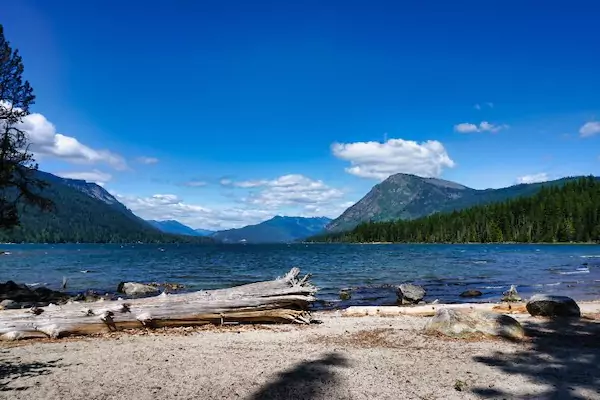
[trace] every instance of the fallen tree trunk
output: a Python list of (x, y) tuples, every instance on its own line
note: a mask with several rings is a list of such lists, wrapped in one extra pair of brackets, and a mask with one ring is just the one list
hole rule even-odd
[(213, 323), (221, 324), (229, 322), (242, 323), (310, 323), (309, 304), (314, 301), (317, 288), (308, 282), (309, 275), (298, 280), (299, 268), (294, 268), (283, 277), (271, 281), (259, 282), (230, 288), (179, 294), (164, 294), (154, 297), (130, 300), (102, 301), (91, 303), (70, 302), (62, 306), (52, 305), (41, 308), (0, 311), (0, 339), (11, 340), (33, 337), (49, 337), (56, 338), (71, 335), (83, 335), (132, 328), (149, 327), (191, 326)]

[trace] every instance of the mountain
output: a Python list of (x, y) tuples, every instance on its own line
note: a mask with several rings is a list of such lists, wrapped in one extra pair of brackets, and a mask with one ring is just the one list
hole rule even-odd
[(216, 239), (225, 243), (281, 243), (292, 242), (301, 239), (323, 232), (325, 227), (332, 219), (324, 217), (305, 218), (303, 217), (289, 217), (277, 216), (271, 219), (255, 225), (250, 225), (242, 228), (220, 231), (213, 234), (212, 238)]
[(214, 234), (215, 232), (215, 231), (203, 229), (195, 229), (197, 236), (210, 236)]
[(319, 242), (383, 242), (406, 243), (496, 243), (507, 242), (530, 243), (567, 243), (571, 242), (600, 243), (600, 178), (589, 176), (567, 181), (563, 181), (564, 185), (545, 185), (534, 194), (467, 208), (456, 212), (439, 213), (416, 219), (364, 223), (350, 231), (322, 234), (307, 240)]
[(165, 234), (134, 214), (103, 188), (98, 185), (81, 180), (63, 178), (41, 171), (36, 171), (36, 177), (48, 183), (41, 194), (55, 203), (55, 209), (51, 212), (43, 212), (31, 206), (18, 205), (22, 225), (14, 229), (0, 232), (0, 242), (51, 242), (55, 243), (72, 242), (169, 242), (199, 242), (205, 239)]
[(147, 220), (147, 222), (161, 231), (165, 233), (169, 233), (182, 235), (195, 236), (201, 236), (194, 229), (179, 222), (175, 220), (164, 220), (160, 221), (156, 220)]
[(363, 222), (374, 221), (386, 221), (400, 219), (406, 220), (419, 218), (438, 212), (445, 212), (462, 209), (476, 205), (502, 201), (521, 196), (533, 195), (543, 187), (550, 185), (560, 185), (577, 178), (566, 178), (542, 183), (526, 184), (521, 184), (499, 189), (476, 190), (450, 181), (432, 178), (424, 178), (408, 174), (395, 174), (373, 187), (371, 191), (359, 201), (348, 209), (340, 216), (327, 225), (326, 229), (331, 232), (336, 232), (351, 229)]

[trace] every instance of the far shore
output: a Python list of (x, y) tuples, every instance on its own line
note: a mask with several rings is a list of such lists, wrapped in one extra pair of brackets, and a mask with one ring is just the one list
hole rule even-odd
[[(413, 307), (382, 307), (371, 307), (362, 317), (347, 311), (316, 312), (312, 315), (321, 323), (308, 325), (235, 325), (169, 328), (153, 330), (139, 329), (102, 334), (98, 336), (0, 342), (0, 350), (3, 354), (3, 369), (0, 375), (0, 388), (9, 398), (30, 400), (100, 398), (120, 399), (139, 398), (224, 399), (236, 398), (251, 400), (277, 399), (457, 399), (506, 398), (600, 398), (600, 301), (579, 302), (584, 317), (577, 320), (551, 320), (531, 317), (518, 307), (511, 307), (510, 314), (526, 328), (527, 336), (521, 343), (496, 338), (454, 339), (425, 333), (423, 329), (430, 317), (398, 314), (389, 311)], [(486, 305), (448, 305), (452, 307), (494, 307), (499, 305), (490, 303)]]
[(454, 243), (432, 242), (394, 242), (385, 241), (381, 242), (302, 242), (306, 244), (345, 244), (368, 245), (394, 244), (401, 245), (473, 245), (600, 245), (600, 242), (466, 242)]

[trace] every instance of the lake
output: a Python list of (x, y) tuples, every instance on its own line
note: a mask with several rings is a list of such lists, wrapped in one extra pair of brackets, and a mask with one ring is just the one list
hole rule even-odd
[[(0, 257), (0, 281), (12, 280), (34, 286), (42, 285), (58, 290), (64, 277), (68, 278), (68, 292), (76, 292), (92, 289), (102, 292), (115, 292), (119, 281), (158, 282), (174, 282), (186, 285), (188, 290), (220, 288), (274, 278), (283, 275), (292, 267), (299, 267), (303, 273), (313, 273), (312, 281), (320, 288), (318, 308), (334, 308), (360, 304), (377, 305), (395, 304), (396, 286), (404, 282), (413, 282), (426, 287), (428, 302), (437, 299), (446, 303), (499, 300), (503, 292), (515, 283), (520, 294), (527, 297), (534, 293), (565, 294), (580, 300), (600, 299), (600, 245), (414, 245), (304, 244), (282, 245), (163, 245), (135, 244), (131, 245), (96, 244), (26, 245), (3, 244), (0, 249), (11, 253)], [(484, 296), (474, 299), (464, 299), (457, 296), (466, 289), (479, 289)], [(340, 288), (353, 288), (352, 300), (340, 301), (338, 295)]]

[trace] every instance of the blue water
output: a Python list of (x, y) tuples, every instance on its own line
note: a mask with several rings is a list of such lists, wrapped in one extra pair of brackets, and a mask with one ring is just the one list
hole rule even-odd
[[(0, 281), (12, 280), (34, 286), (42, 285), (55, 289), (60, 287), (63, 277), (68, 277), (68, 291), (77, 292), (92, 289), (102, 292), (114, 292), (120, 281), (161, 282), (183, 283), (190, 290), (220, 288), (274, 278), (283, 275), (292, 267), (299, 267), (303, 273), (311, 273), (313, 282), (320, 288), (318, 307), (341, 307), (360, 304), (383, 305), (396, 303), (396, 285), (405, 282), (414, 282), (427, 288), (427, 301), (455, 302), (499, 300), (503, 292), (513, 283), (525, 298), (533, 293), (551, 293), (568, 295), (580, 300), (600, 298), (600, 246), (588, 245), (349, 245), (342, 244), (326, 245), (313, 244), (277, 245), (217, 245), (205, 246), (183, 245), (100, 245), (67, 244), (63, 245), (2, 245), (1, 249), (11, 253), (0, 257)], [(466, 289), (478, 289), (485, 294), (479, 298), (466, 300), (457, 296)], [(353, 288), (352, 300), (340, 302), (338, 295), (340, 288)]]

